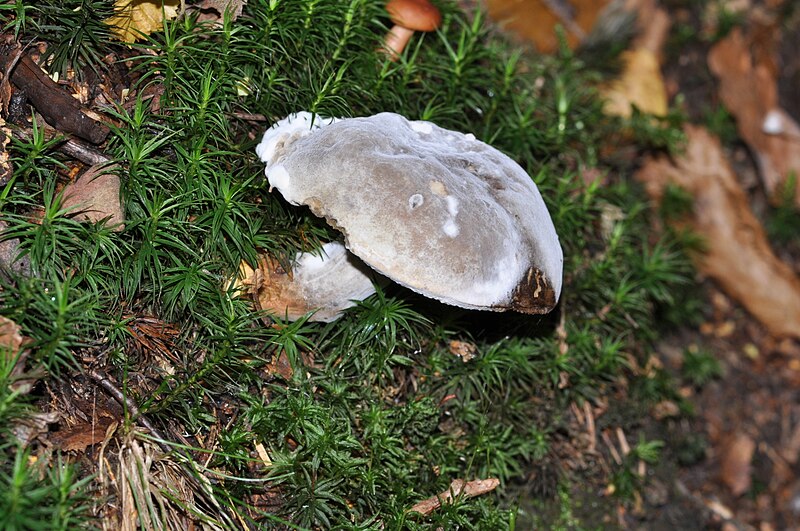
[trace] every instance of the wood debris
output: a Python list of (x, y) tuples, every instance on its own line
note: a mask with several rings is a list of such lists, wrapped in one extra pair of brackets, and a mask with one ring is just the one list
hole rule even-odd
[(448, 490), (419, 502), (409, 509), (409, 512), (416, 512), (426, 516), (439, 508), (444, 504), (452, 503), (456, 498), (466, 499), (478, 496), (493, 491), (499, 484), (498, 478), (490, 478), (488, 479), (479, 479), (466, 482), (461, 479), (456, 479), (451, 482)]

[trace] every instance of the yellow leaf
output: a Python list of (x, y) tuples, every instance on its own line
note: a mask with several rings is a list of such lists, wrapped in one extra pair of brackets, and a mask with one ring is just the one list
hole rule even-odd
[(649, 50), (642, 48), (625, 51), (622, 56), (625, 65), (622, 76), (601, 92), (607, 101), (604, 109), (607, 114), (627, 117), (631, 115), (633, 104), (644, 113), (660, 116), (666, 115), (668, 106), (666, 91), (658, 60), (655, 54)]
[(181, 10), (183, 0), (115, 0), (115, 14), (107, 19), (106, 23), (112, 27), (116, 37), (120, 40), (126, 42), (133, 42), (151, 33), (162, 29), (164, 21), (176, 18)]

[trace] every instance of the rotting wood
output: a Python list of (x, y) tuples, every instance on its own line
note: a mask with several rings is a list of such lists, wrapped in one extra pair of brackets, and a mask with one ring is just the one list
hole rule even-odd
[(24, 53), (18, 57), (16, 65), (9, 65), (9, 61), (16, 59), (16, 54), (11, 53), (7, 46), (0, 54), (0, 70), (10, 72), (10, 80), (19, 90), (23, 91), (37, 111), (42, 115), (47, 123), (60, 131), (73, 134), (94, 144), (102, 143), (107, 137), (110, 132), (109, 127), (89, 117), (84, 111), (79, 103), (42, 71), (30, 56)]

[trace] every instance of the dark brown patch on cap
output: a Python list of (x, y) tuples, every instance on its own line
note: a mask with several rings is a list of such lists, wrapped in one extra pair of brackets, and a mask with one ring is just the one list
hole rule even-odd
[(528, 314), (544, 314), (549, 312), (556, 304), (556, 294), (549, 280), (542, 271), (534, 267), (530, 267), (522, 278), (514, 290), (508, 309)]

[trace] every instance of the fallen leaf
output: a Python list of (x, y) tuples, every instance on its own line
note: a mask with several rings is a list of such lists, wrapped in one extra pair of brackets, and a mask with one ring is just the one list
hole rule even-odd
[(601, 93), (605, 100), (604, 110), (606, 114), (624, 117), (630, 117), (634, 106), (643, 113), (658, 116), (666, 115), (668, 108), (668, 99), (661, 68), (660, 54), (671, 23), (669, 17), (665, 11), (656, 7), (655, 2), (643, 1), (637, 8), (637, 23), (640, 33), (632, 44), (632, 48), (622, 53), (623, 70), (620, 77), (601, 89)]
[(684, 128), (687, 136), (687, 149), (683, 155), (671, 159), (665, 156), (648, 159), (636, 176), (642, 181), (649, 195), (659, 201), (669, 184), (678, 185), (694, 198), (693, 212), (684, 222), (706, 242), (704, 252), (695, 257), (699, 270), (718, 282), (724, 291), (740, 303), (773, 334), (779, 337), (800, 337), (800, 280), (790, 267), (777, 258), (770, 247), (764, 229), (750, 208), (747, 198), (722, 150), (720, 141), (702, 127), (688, 125)]
[[(11, 163), (9, 154), (6, 148), (10, 141), (12, 133), (10, 128), (6, 127), (6, 123), (0, 116), (0, 186), (5, 186), (11, 178), (13, 174), (13, 167)], [(2, 103), (0, 103), (0, 107), (2, 107)]]
[(124, 229), (124, 216), (122, 204), (120, 198), (120, 181), (118, 175), (110, 171), (114, 168), (104, 163), (91, 167), (75, 181), (66, 185), (63, 191), (63, 207), (71, 209), (71, 213), (75, 214), (78, 219), (94, 222), (99, 222), (105, 219), (114, 231), (120, 231)]
[(414, 505), (409, 511), (427, 515), (442, 506), (442, 504), (451, 503), (455, 498), (460, 497), (466, 499), (487, 493), (495, 489), (499, 484), (499, 480), (495, 478), (481, 479), (466, 482), (460, 479), (453, 480), (447, 490), (437, 495), (433, 496)]
[(19, 325), (10, 319), (4, 316), (0, 316), (0, 349), (7, 359), (15, 357), (19, 352), (23, 343), (24, 339), (21, 333), (21, 329)]
[(722, 481), (731, 491), (736, 496), (741, 495), (748, 491), (751, 485), (751, 462), (756, 446), (755, 441), (747, 435), (742, 433), (738, 433), (733, 436), (726, 446), (721, 456), (720, 475)]
[(266, 449), (262, 443), (259, 442), (255, 444), (255, 448), (258, 455), (262, 462), (266, 467), (270, 467), (273, 463)]
[(630, 117), (634, 106), (644, 113), (663, 117), (667, 112), (667, 96), (663, 78), (660, 69), (660, 65), (654, 53), (644, 49), (637, 49), (624, 52), (620, 55), (624, 65), (622, 76), (601, 91), (605, 103), (603, 109), (606, 114), (624, 117)]
[[(754, 152), (763, 184), (772, 202), (778, 202), (785, 187), (786, 180), (792, 173), (800, 175), (800, 126), (778, 105), (778, 88), (773, 60), (765, 50), (757, 55), (751, 51), (752, 39), (746, 37), (740, 28), (735, 28), (729, 35), (717, 43), (709, 52), (708, 63), (711, 70), (719, 80), (719, 95), (723, 103), (736, 119), (737, 129), (742, 138)], [(800, 207), (800, 185), (794, 189), (794, 203)]]
[(177, 17), (179, 13), (183, 11), (183, 0), (115, 0), (115, 13), (105, 21), (112, 29), (115, 36), (121, 41), (131, 43), (141, 39), (145, 36), (162, 29), (164, 21), (172, 20)]
[(276, 357), (274, 354), (270, 361), (265, 367), (266, 372), (271, 375), (275, 375), (282, 378), (287, 381), (291, 381), (293, 374), (293, 369), (287, 355), (283, 350)]
[(604, 8), (611, 3), (610, 0), (573, 0), (567, 5), (561, 0), (530, 0), (526, 1), (510, 0), (488, 0), (487, 5), (488, 15), (500, 24), (502, 28), (534, 44), (539, 52), (548, 54), (557, 51), (560, 44), (555, 28), (560, 25), (564, 28), (568, 47), (574, 48), (581, 43), (590, 31)]
[(662, 420), (668, 418), (674, 418), (680, 416), (680, 409), (676, 402), (669, 400), (664, 400), (652, 406), (651, 413), (656, 420)]
[(84, 451), (90, 446), (100, 443), (104, 440), (109, 429), (113, 424), (116, 428), (117, 423), (108, 417), (99, 417), (96, 422), (84, 422), (61, 431), (55, 432), (51, 435), (51, 440), (56, 447), (63, 451)]
[(44, 374), (43, 369), (37, 368), (26, 372), (26, 364), (29, 354), (29, 350), (23, 348), (26, 340), (22, 335), (20, 326), (12, 320), (4, 316), (0, 316), (0, 356), (4, 357), (6, 362), (13, 362), (14, 366), (7, 378), (9, 389), (22, 394), (27, 394), (35, 384)]

